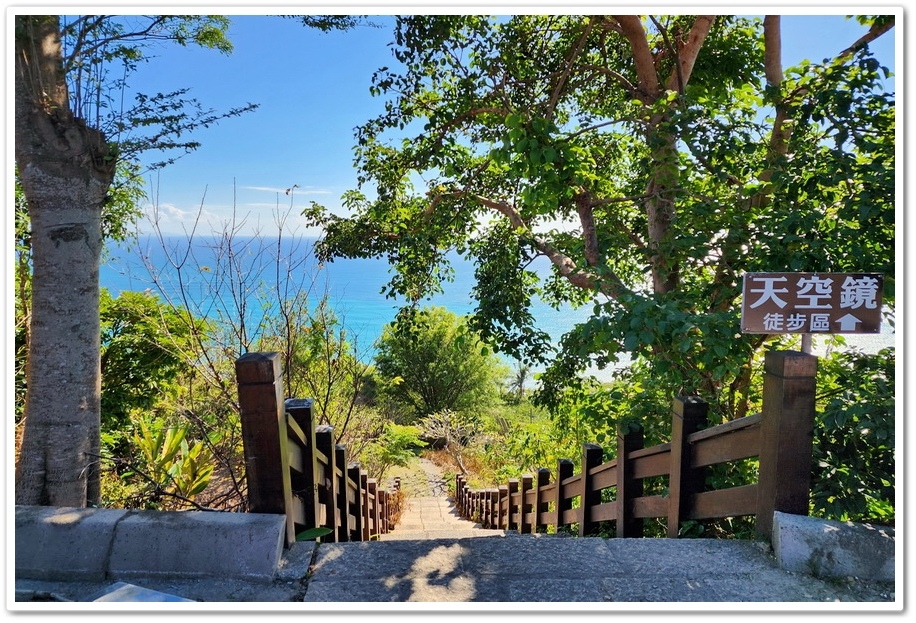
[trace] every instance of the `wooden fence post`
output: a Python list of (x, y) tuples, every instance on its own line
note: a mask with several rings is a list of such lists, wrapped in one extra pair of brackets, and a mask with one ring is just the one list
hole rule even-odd
[(339, 522), (337, 500), (335, 471), (336, 463), (336, 455), (333, 440), (333, 430), (331, 426), (324, 425), (316, 427), (316, 447), (327, 459), (326, 471), (323, 482), (319, 483), (320, 498), (325, 510), (325, 519), (324, 526), (332, 531), (328, 536), (331, 542), (336, 542)]
[(359, 476), (359, 485), (362, 501), (362, 541), (371, 541), (371, 528), (372, 518), (371, 511), (372, 501), (370, 495), (368, 480), (368, 475), (367, 471), (361, 469)]
[(634, 500), (642, 496), (644, 491), (643, 481), (634, 477), (633, 468), (634, 463), (628, 459), (631, 452), (642, 449), (644, 444), (643, 430), (641, 426), (629, 427), (625, 433), (622, 427), (618, 425), (617, 438), (617, 481), (616, 504), (616, 537), (623, 538), (642, 537), (644, 529), (644, 519), (634, 517)]
[(469, 516), (469, 512), (467, 502), (467, 492), (465, 488), (465, 477), (459, 474), (455, 479), (455, 488), (456, 506), (458, 509), (461, 516), (466, 518)]
[(549, 469), (545, 468), (538, 468), (536, 477), (535, 513), (535, 518), (533, 524), (534, 529), (533, 532), (546, 532), (546, 523), (542, 515), (548, 511), (549, 502), (546, 498), (544, 489), (549, 483), (551, 473)]
[(454, 481), (455, 485), (454, 500), (454, 504), (456, 511), (459, 516), (464, 516), (463, 502), (461, 488), (461, 474), (455, 476), (455, 480)]
[(508, 485), (499, 485), (498, 490), (498, 499), (497, 528), (502, 529), (507, 529), (508, 523)]
[(507, 513), (508, 517), (507, 526), (507, 530), (517, 530), (519, 527), (519, 523), (514, 520), (516, 509), (520, 512), (521, 504), (516, 505), (516, 501), (518, 500), (519, 483), (519, 479), (510, 479), (508, 482), (508, 509)]
[[(349, 541), (349, 518), (347, 476), (347, 458), (345, 445), (337, 444), (335, 447), (335, 461), (336, 469), (333, 476), (336, 482), (336, 498), (335, 502), (339, 519), (337, 534), (337, 542), (345, 542)], [(336, 470), (341, 470), (339, 479), (336, 474)]]
[(698, 397), (678, 397), (674, 399), (672, 409), (671, 457), (669, 484), (669, 497), (667, 527), (667, 538), (678, 538), (681, 521), (687, 519), (691, 496), (702, 491), (704, 484), (703, 469), (690, 469), (691, 451), (688, 442), (688, 436), (704, 428), (708, 422), (708, 404)]
[(568, 459), (559, 459), (557, 472), (555, 505), (557, 516), (556, 528), (558, 529), (562, 526), (567, 525), (564, 521), (563, 516), (563, 512), (572, 508), (572, 500), (566, 496), (565, 488), (563, 484), (564, 480), (572, 476), (574, 467), (572, 461)]
[(499, 514), (499, 492), (498, 488), (488, 489), (489, 507), (488, 520), (489, 528), (494, 529), (498, 528)]
[(521, 478), (521, 484), (519, 494), (519, 513), (518, 532), (522, 534), (534, 532), (531, 522), (527, 519), (527, 515), (531, 510), (532, 505), (526, 502), (532, 487), (533, 478), (532, 474), (524, 474)]
[(380, 508), (378, 491), (376, 479), (371, 478), (367, 480), (369, 495), (371, 502), (370, 512), (371, 522), (371, 535), (377, 539), (381, 533), (380, 524)]
[(579, 537), (593, 534), (597, 531), (598, 523), (591, 520), (591, 509), (601, 503), (601, 492), (593, 490), (593, 477), (589, 474), (589, 470), (601, 464), (603, 457), (603, 449), (595, 444), (583, 444), (583, 450), (580, 501)]
[(756, 532), (761, 538), (771, 539), (774, 510), (799, 515), (808, 515), (815, 412), (815, 380), (818, 357), (808, 354), (790, 351), (771, 351), (766, 353), (764, 365), (765, 370), (761, 424), (761, 446), (759, 463), (758, 506), (756, 521)]
[(303, 448), (302, 469), (302, 481), (298, 487), (293, 482), (293, 494), (299, 497), (303, 502), (305, 517), (305, 529), (317, 528), (321, 524), (317, 484), (314, 477), (318, 472), (317, 456), (315, 451), (316, 447), (315, 429), (313, 415), (313, 401), (309, 399), (286, 399), (285, 404), (286, 412), (301, 429), (307, 439), (307, 447)]
[(350, 540), (356, 541), (365, 540), (363, 537), (363, 494), (361, 486), (360, 465), (357, 463), (348, 464), (347, 472), (349, 480), (353, 483), (355, 488), (354, 499), (349, 509), (349, 513), (354, 519), (354, 527), (350, 535)]
[(295, 540), (295, 528), (292, 510), (292, 491), (288, 454), (288, 442), (280, 357), (278, 353), (248, 353), (239, 358), (235, 364), (237, 380), (250, 512), (258, 513), (281, 514), (286, 515), (286, 546), (291, 545)]
[(387, 490), (377, 487), (377, 495), (379, 499), (379, 534), (387, 534), (389, 530), (388, 523), (389, 525), (389, 508)]

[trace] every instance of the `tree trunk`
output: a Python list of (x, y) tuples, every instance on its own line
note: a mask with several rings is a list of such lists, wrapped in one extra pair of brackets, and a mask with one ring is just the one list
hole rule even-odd
[(100, 356), (99, 267), (101, 248), (100, 209), (113, 179), (115, 163), (102, 134), (73, 116), (68, 100), (59, 35), (59, 16), (16, 16), (15, 135), (16, 162), (30, 215), (33, 271), (32, 306), (24, 432), (16, 472), (15, 503), (81, 507), (99, 503)]

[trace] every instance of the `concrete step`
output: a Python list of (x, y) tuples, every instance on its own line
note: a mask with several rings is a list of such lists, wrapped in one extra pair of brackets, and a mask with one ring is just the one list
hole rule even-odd
[(492, 537), (502, 537), (506, 536), (506, 532), (502, 530), (497, 530), (449, 528), (439, 528), (441, 529), (420, 530), (416, 529), (410, 530), (396, 530), (392, 532), (381, 536), (379, 540), (384, 541), (422, 540), (437, 539), (458, 539)]
[(491, 538), (447, 538), (327, 544), (319, 545), (304, 598), (305, 602), (640, 602), (664, 601), (691, 602), (774, 602), (833, 601), (844, 598), (841, 585), (781, 570), (766, 546), (746, 541), (573, 538), (509, 533)]

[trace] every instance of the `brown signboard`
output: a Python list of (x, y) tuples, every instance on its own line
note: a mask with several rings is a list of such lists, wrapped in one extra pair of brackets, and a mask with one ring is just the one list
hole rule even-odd
[(744, 277), (742, 311), (742, 332), (775, 334), (796, 333), (839, 333), (848, 334), (879, 333), (881, 323), (883, 275), (875, 273), (747, 273)]

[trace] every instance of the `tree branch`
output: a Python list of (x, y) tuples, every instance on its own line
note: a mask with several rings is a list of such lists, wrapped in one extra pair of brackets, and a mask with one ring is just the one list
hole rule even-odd
[(654, 63), (654, 59), (648, 44), (646, 33), (639, 16), (631, 15), (623, 15), (621, 16), (613, 16), (621, 27), (621, 31), (625, 38), (629, 41), (632, 51), (639, 83), (638, 91), (644, 103), (649, 103), (659, 95), (661, 89)]
[(838, 60), (854, 54), (859, 50), (867, 45), (894, 27), (895, 21), (892, 16), (887, 22), (879, 24), (872, 24), (869, 31), (850, 46), (841, 52), (837, 57)]
[(682, 93), (690, 79), (700, 50), (715, 21), (715, 16), (709, 15), (697, 17), (688, 35), (687, 40), (683, 46), (675, 46), (676, 62), (674, 70), (666, 83), (666, 89)]
[(516, 209), (507, 203), (492, 200), (479, 195), (472, 196), (483, 205), (496, 211), (505, 216), (516, 230), (521, 230), (527, 233), (530, 241), (539, 252), (548, 258), (562, 276), (575, 286), (598, 292), (612, 298), (616, 299), (630, 292), (617, 276), (611, 274), (599, 276), (593, 272), (580, 269), (572, 258), (556, 248), (544, 239), (534, 234)]
[(558, 79), (551, 95), (546, 112), (546, 117), (552, 116), (564, 87), (572, 71), (575, 60), (581, 52), (594, 27), (594, 23), (590, 18), (584, 30), (567, 57), (565, 67)]

